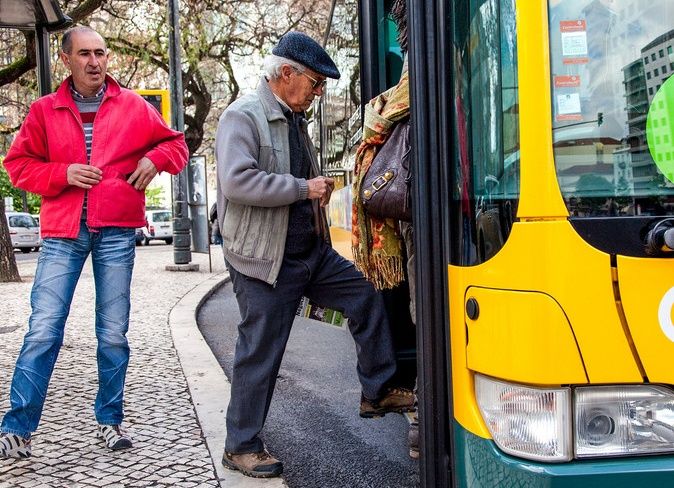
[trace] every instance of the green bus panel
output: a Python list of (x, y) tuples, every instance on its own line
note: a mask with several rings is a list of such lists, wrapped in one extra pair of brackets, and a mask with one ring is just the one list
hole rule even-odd
[(540, 463), (508, 456), (498, 449), (492, 440), (487, 440), (472, 434), (455, 422), (456, 478), (458, 487), (475, 488), (643, 488), (674, 487), (674, 456), (659, 456), (605, 459), (581, 461), (559, 464)]

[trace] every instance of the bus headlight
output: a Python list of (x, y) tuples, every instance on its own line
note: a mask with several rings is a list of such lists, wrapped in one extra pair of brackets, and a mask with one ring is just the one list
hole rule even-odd
[(569, 460), (573, 457), (571, 435), (571, 390), (567, 388), (556, 388), (552, 389), (534, 388), (499, 381), (476, 373), (475, 378), (476, 395), (479, 408), (493, 439), (500, 449), (507, 453), (524, 458), (549, 462), (561, 462)]
[(587, 457), (661, 453), (674, 451), (674, 392), (666, 388), (647, 385), (627, 385), (623, 386), (579, 387), (574, 390), (575, 402), (575, 451), (578, 458)]

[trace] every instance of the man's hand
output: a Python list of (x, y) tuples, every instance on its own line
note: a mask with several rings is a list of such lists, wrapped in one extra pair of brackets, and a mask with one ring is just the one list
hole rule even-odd
[(308, 180), (308, 190), (307, 199), (320, 199), (320, 206), (325, 207), (329, 202), (334, 186), (334, 179), (329, 177), (319, 176), (318, 177)]
[(77, 163), (73, 163), (67, 167), (67, 180), (68, 184), (86, 189), (90, 189), (102, 180), (102, 171), (98, 168), (89, 165)]
[(136, 190), (145, 190), (154, 177), (158, 172), (154, 164), (148, 157), (144, 157), (138, 161), (138, 166), (136, 169), (129, 177), (127, 181), (129, 184), (133, 185)]

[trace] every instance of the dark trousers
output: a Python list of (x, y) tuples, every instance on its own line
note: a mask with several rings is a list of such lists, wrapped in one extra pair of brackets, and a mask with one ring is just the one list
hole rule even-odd
[(396, 368), (392, 339), (381, 296), (356, 268), (320, 239), (307, 255), (284, 257), (275, 288), (264, 282), (241, 274), (228, 265), (242, 320), (238, 327), (238, 335), (233, 366), (230, 401), (227, 413), (227, 434), (225, 450), (232, 453), (260, 452), (264, 447), (258, 436), (265, 422), (285, 348), (301, 297), (305, 296), (320, 305), (341, 311), (349, 320), (349, 328), (356, 344), (357, 370), (363, 393), (367, 398), (376, 399), (382, 395)]

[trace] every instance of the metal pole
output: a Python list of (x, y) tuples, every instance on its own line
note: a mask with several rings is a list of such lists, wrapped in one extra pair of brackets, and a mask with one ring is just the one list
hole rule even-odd
[[(172, 124), (175, 130), (184, 131), (183, 95), (182, 74), (180, 55), (179, 0), (168, 0), (169, 32), (169, 68)], [(191, 263), (190, 239), (190, 221), (188, 215), (188, 207), (186, 199), (187, 193), (187, 167), (173, 178), (173, 226), (174, 264), (179, 265)]]
[[(39, 94), (41, 97), (52, 93), (50, 67), (50, 58), (49, 33), (44, 25), (35, 27), (36, 43), (36, 57)], [(26, 191), (21, 190), (22, 210), (28, 212), (27, 196)]]
[(44, 96), (51, 93), (50, 59), (49, 40), (49, 34), (45, 26), (36, 26), (35, 30), (36, 40), (37, 70), (40, 96)]

